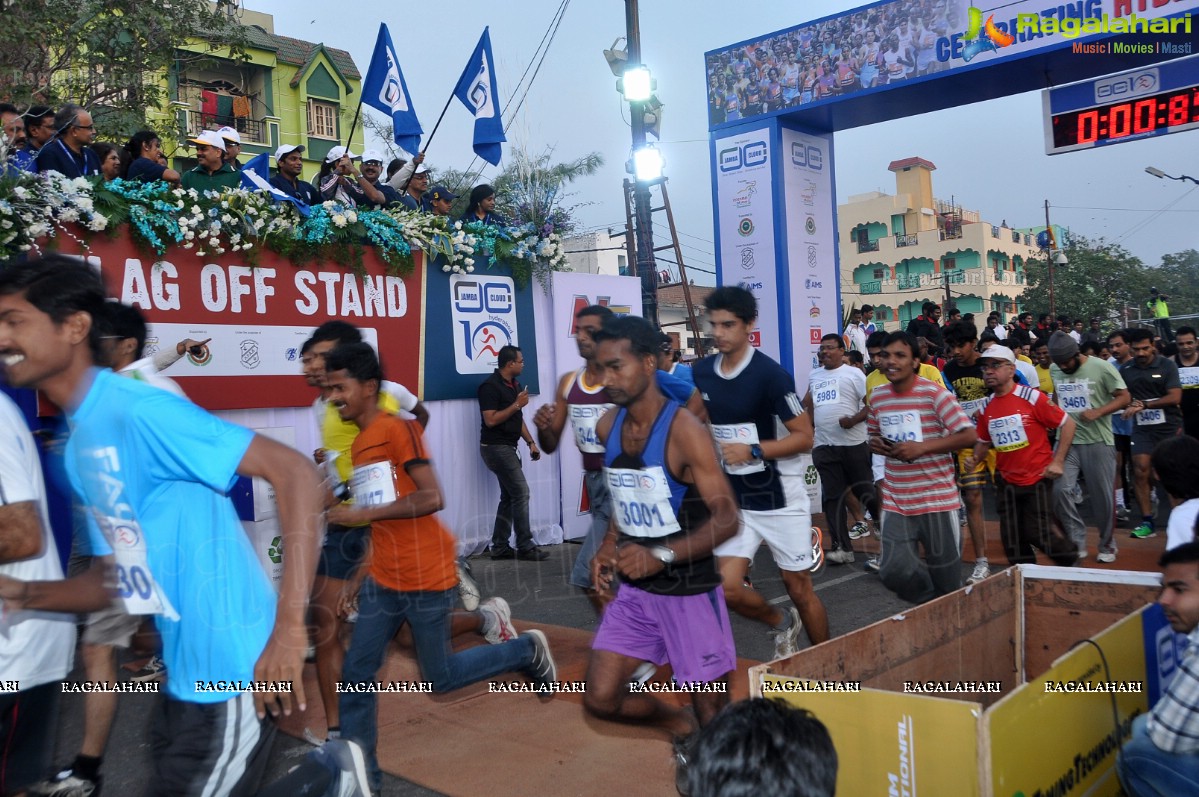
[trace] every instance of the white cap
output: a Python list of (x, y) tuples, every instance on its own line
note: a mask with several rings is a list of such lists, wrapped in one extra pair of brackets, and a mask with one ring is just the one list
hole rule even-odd
[(362, 156), (362, 162), (366, 162), (375, 161), (381, 164), (385, 163), (385, 156), (377, 150), (366, 150)]
[(351, 160), (358, 160), (359, 156), (351, 152), (347, 147), (341, 146), (335, 146), (326, 154), (325, 163), (334, 163), (340, 160), (342, 157), (349, 156)]
[(239, 146), (241, 145), (240, 133), (235, 129), (229, 126), (225, 126), (220, 128), (216, 131), (222, 138)]
[(1015, 364), (1016, 360), (1015, 354), (1010, 348), (1000, 345), (992, 345), (979, 355), (979, 360), (1000, 360)]
[(278, 147), (274, 154), (276, 161), (280, 161), (282, 158), (295, 151), (303, 152), (305, 148), (301, 145), (284, 144)]
[(226, 151), (225, 141), (216, 131), (206, 130), (189, 139), (190, 142), (215, 147), (223, 152)]
[(423, 174), (428, 173), (429, 170), (425, 167), (423, 163), (416, 165), (413, 174)]

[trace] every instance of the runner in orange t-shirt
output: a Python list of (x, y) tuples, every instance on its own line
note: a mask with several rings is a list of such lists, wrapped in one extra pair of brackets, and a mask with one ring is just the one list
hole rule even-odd
[(366, 343), (339, 346), (326, 356), (326, 380), (330, 400), (344, 419), (353, 421), (361, 430), (352, 447), (354, 505), (338, 505), (329, 510), (329, 523), (371, 523), (371, 539), (368, 573), (357, 582), (359, 616), (344, 664), (340, 710), (343, 736), (360, 744), (366, 754), (372, 789), (380, 789), (382, 776), (375, 753), (377, 734), (375, 679), (383, 663), (389, 641), (406, 621), (412, 630), (421, 676), (435, 692), (447, 692), (507, 672), (522, 672), (548, 695), (557, 669), (542, 631), (532, 630), (503, 642), (495, 635), (510, 626), (506, 604), (497, 609), (498, 598), (484, 603), (475, 615), (485, 635), (496, 644), (452, 652), (450, 640), (456, 581), (454, 538), (434, 516), (444, 505), (442, 490), (424, 444), (419, 425), (379, 411), (378, 392), (383, 373), (373, 349)]

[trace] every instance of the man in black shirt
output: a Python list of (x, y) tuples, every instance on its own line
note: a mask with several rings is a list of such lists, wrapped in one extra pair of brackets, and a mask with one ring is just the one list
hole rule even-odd
[(309, 205), (321, 204), (321, 198), (314, 186), (302, 179), (304, 146), (284, 144), (277, 148), (275, 155), (278, 170), (276, 175), (270, 179), (270, 184), (292, 197)]
[[(538, 561), (546, 559), (549, 555), (534, 545), (529, 516), (529, 488), (524, 476), (518, 451), (519, 439), (526, 440), (532, 461), (538, 460), (541, 453), (523, 420), (522, 410), (529, 402), (528, 390), (520, 385), (517, 379), (524, 367), (523, 355), (517, 346), (503, 346), (498, 353), (497, 370), (477, 388), (482, 421), (481, 432), (481, 455), (486, 466), (498, 477), (501, 494), (494, 526), (490, 554), (492, 559), (520, 559)], [(516, 549), (509, 544), (509, 536), (515, 530)]]

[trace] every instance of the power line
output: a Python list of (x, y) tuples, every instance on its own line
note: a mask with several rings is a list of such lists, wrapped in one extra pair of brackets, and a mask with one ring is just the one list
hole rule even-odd
[(1164, 207), (1158, 212), (1146, 219), (1136, 224), (1127, 231), (1113, 240), (1112, 244), (1117, 244), (1121, 241), (1144, 228), (1158, 218), (1161, 214), (1180, 202), (1185, 198), (1196, 191), (1198, 189), (1192, 188)]

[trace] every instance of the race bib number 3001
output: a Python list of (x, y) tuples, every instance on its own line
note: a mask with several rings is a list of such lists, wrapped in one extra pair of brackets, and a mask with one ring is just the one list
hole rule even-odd
[(993, 445), (997, 451), (1006, 453), (1022, 449), (1030, 445), (1023, 423), (1022, 417), (1018, 414), (997, 418), (989, 419), (988, 430)]
[(356, 467), (351, 475), (350, 486), (355, 505), (363, 507), (375, 506), (393, 503), (397, 500), (394, 478), (393, 467), (389, 461), (381, 461)]
[(632, 537), (657, 538), (673, 534), (681, 529), (671, 503), (670, 489), (664, 469), (659, 465), (642, 469), (605, 468), (604, 474), (612, 497), (612, 516), (621, 532)]

